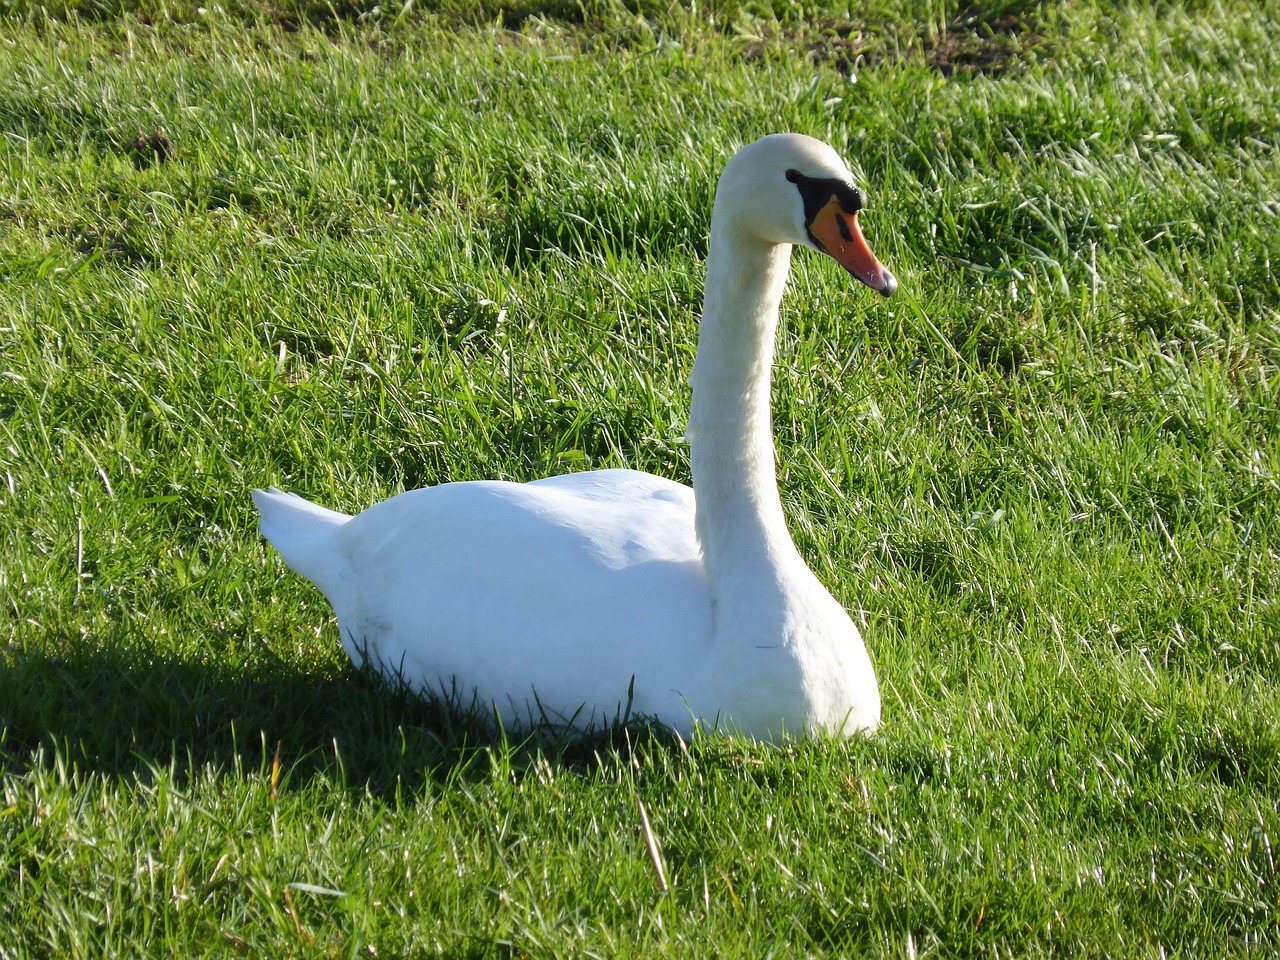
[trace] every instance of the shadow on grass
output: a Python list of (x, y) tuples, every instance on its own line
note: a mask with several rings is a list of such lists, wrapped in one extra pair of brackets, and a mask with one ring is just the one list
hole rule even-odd
[(301, 672), (281, 663), (266, 669), (225, 667), (214, 660), (190, 661), (116, 649), (74, 649), (62, 656), (11, 649), (0, 651), (0, 769), (17, 774), (33, 765), (37, 751), (53, 752), (88, 773), (147, 776), (150, 770), (173, 767), (179, 773), (215, 768), (269, 771), (277, 752), (294, 786), (319, 775), (386, 799), (415, 793), (428, 780), (444, 783), (491, 776), (488, 756), (498, 754), (517, 777), (541, 758), (575, 773), (629, 762), (631, 751), (644, 745), (675, 749), (677, 736), (639, 720), (629, 720), (588, 732), (571, 732), (546, 724), (505, 731), (483, 709), (462, 705), (459, 697), (421, 698), (371, 675), (348, 670), (336, 677)]

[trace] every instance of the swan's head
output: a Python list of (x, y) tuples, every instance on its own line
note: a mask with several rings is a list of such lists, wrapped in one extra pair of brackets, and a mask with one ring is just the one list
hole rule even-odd
[(824, 142), (798, 134), (771, 134), (743, 148), (726, 165), (717, 189), (714, 215), (724, 229), (770, 243), (807, 246), (831, 257), (862, 282), (887, 297), (897, 289), (896, 277), (874, 256), (861, 231), (857, 217), (867, 202), (865, 193), (854, 185), (852, 175), (837, 153)]

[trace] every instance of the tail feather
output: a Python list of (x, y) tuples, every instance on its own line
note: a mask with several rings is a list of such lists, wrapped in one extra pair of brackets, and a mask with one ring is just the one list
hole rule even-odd
[(345, 608), (347, 588), (352, 578), (350, 566), (337, 549), (334, 537), (337, 530), (352, 518), (348, 515), (316, 505), (297, 495), (270, 488), (252, 490), (253, 500), (260, 513), (260, 531), (282, 556), (289, 567), (314, 583), (336, 609)]

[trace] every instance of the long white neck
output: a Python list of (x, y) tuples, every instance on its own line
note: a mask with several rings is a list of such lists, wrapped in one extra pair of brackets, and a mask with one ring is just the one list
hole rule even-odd
[(777, 486), (770, 402), (772, 365), (779, 306), (789, 269), (791, 246), (741, 239), (713, 223), (697, 357), (691, 377), (692, 399), (688, 433), (696, 504), (696, 529), (716, 606), (731, 595), (736, 601), (771, 584), (780, 585), (779, 571), (799, 559), (785, 523)]

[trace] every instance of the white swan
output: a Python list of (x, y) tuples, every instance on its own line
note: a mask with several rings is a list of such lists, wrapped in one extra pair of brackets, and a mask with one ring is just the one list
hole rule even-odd
[(802, 560), (786, 528), (776, 482), (770, 412), (770, 377), (778, 311), (794, 244), (828, 253), (861, 281), (888, 297), (898, 284), (870, 251), (857, 225), (864, 198), (833, 149), (809, 137), (779, 133), (745, 147), (726, 165), (716, 192), (689, 428), (693, 488), (645, 473), (618, 469), (576, 473), (527, 483), (461, 482), (406, 492), (350, 518), (277, 490), (253, 491), (263, 531), (292, 569), (315, 582), (335, 609), (344, 647), (358, 666), (367, 655), (382, 672), (402, 677), (419, 692), (458, 691), (495, 706), (508, 721), (547, 718), (580, 725), (610, 721), (629, 707), (687, 733), (699, 725), (734, 729), (762, 739), (821, 730), (849, 733), (878, 726), (881, 700), (874, 671), (857, 627)]

